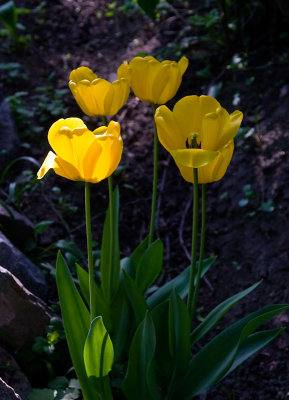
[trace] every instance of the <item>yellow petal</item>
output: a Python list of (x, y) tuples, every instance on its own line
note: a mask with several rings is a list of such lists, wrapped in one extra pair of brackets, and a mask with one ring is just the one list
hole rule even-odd
[(184, 166), (194, 168), (199, 168), (204, 166), (210, 163), (217, 157), (218, 153), (218, 152), (202, 150), (203, 149), (181, 149), (179, 150), (173, 150), (170, 152), (173, 157), (175, 161)]
[(185, 131), (181, 130), (178, 124), (175, 119), (173, 112), (170, 111), (167, 106), (161, 105), (163, 106), (158, 107), (155, 113), (155, 119), (157, 130), (158, 137), (161, 143), (166, 149), (168, 151), (185, 148), (186, 141), (187, 137)]
[(233, 139), (236, 135), (240, 127), (243, 117), (243, 113), (237, 110), (230, 114), (229, 117), (224, 125), (221, 138), (220, 139), (220, 146), (222, 147), (227, 143)]
[(94, 134), (88, 130), (83, 121), (77, 118), (60, 119), (52, 125), (48, 134), (48, 139), (52, 148), (59, 157), (72, 165), (78, 170), (80, 175), (83, 176), (83, 160), (88, 149), (95, 140)]
[(189, 63), (189, 61), (184, 55), (178, 62), (178, 68), (180, 69), (181, 75), (183, 75), (187, 68)]
[(124, 63), (120, 65), (117, 71), (117, 80), (122, 79), (120, 78), (124, 78), (127, 79), (130, 83), (132, 71), (131, 68), (127, 62), (126, 60)]
[(163, 104), (170, 100), (176, 93), (178, 89), (181, 82), (181, 77), (180, 72), (176, 63), (172, 63), (168, 64), (162, 65), (162, 68), (158, 72), (155, 78), (152, 89), (152, 96), (155, 104)]
[(223, 135), (223, 129), (229, 118), (229, 114), (224, 108), (220, 107), (214, 112), (206, 114), (203, 119), (202, 123), (202, 127), (201, 140), (202, 148), (208, 150), (217, 150), (224, 146), (221, 139)]
[(112, 136), (97, 136), (96, 139), (102, 150), (100, 155), (95, 165), (93, 173), (93, 182), (98, 182), (106, 178), (111, 175), (116, 168), (120, 160), (122, 152), (122, 143), (116, 137)]
[[(176, 122), (179, 127), (179, 129), (182, 133), (186, 140), (190, 134), (195, 132), (199, 134), (201, 133), (201, 124), (202, 118), (199, 97), (194, 95), (192, 96), (188, 96), (184, 97), (175, 104), (173, 111), (174, 117), (175, 115)], [(185, 141), (182, 147), (185, 148)]]
[(199, 98), (201, 110), (201, 113), (202, 119), (206, 114), (216, 112), (217, 109), (222, 107), (221, 106), (220, 103), (214, 98), (209, 96), (201, 95)]
[(65, 178), (76, 181), (81, 179), (78, 172), (74, 167), (74, 166), (70, 164), (56, 156), (53, 152), (50, 151), (44, 161), (42, 165), (37, 174), (37, 179), (42, 179), (47, 172), (51, 169), (54, 169), (55, 173)]
[(97, 76), (90, 68), (86, 67), (79, 67), (71, 72), (70, 75), (69, 80), (73, 82), (77, 83), (83, 80), (87, 80), (91, 82), (92, 81), (97, 78)]

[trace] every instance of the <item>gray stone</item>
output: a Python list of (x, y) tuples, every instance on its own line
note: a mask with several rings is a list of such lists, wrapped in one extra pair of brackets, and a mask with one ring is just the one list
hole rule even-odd
[(20, 213), (10, 207), (4, 208), (0, 203), (0, 226), (2, 230), (14, 244), (20, 248), (25, 248), (25, 242), (30, 238), (34, 238), (34, 227), (31, 221), (27, 217)]
[(0, 347), (0, 365), (8, 368), (1, 369), (1, 377), (5, 382), (8, 385), (13, 388), (16, 393), (24, 400), (27, 400), (30, 393), (32, 389), (30, 383), (27, 378), (20, 369), (19, 365), (17, 363), (11, 354), (10, 354), (4, 349)]
[(10, 106), (7, 100), (3, 100), (0, 104), (0, 172), (4, 169), (6, 165), (12, 158), (16, 156), (20, 148), (20, 140), (16, 128), (12, 115)]
[(44, 335), (45, 331), (45, 327), (49, 324), (52, 314), (44, 302), (27, 290), (17, 278), (10, 272), (6, 269), (0, 266), (0, 330), (3, 340), (8, 338), (18, 346), (20, 346), (33, 341), (35, 337)]
[(20, 396), (17, 394), (16, 394), (14, 390), (9, 386), (0, 378), (0, 399), (3, 400), (22, 400)]
[(43, 299), (47, 299), (48, 288), (46, 284), (45, 278), (41, 270), (10, 242), (8, 238), (0, 231), (0, 265), (1, 265), (15, 275), (23, 284), (26, 288), (36, 295)]

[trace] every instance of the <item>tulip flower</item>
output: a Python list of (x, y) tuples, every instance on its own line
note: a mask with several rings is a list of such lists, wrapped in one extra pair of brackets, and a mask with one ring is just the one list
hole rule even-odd
[(120, 161), (123, 147), (122, 140), (120, 134), (120, 124), (111, 120), (108, 127), (102, 126), (91, 132), (86, 126), (80, 118), (69, 118), (56, 121), (51, 127), (48, 134), (48, 140), (54, 152), (50, 150), (37, 175), (40, 180), (50, 169), (54, 169), (55, 173), (61, 176), (74, 181), (82, 181), (96, 183), (110, 176), (117, 167)]
[(89, 116), (113, 116), (121, 109), (126, 102), (129, 94), (129, 83), (128, 74), (125, 76), (122, 75), (123, 68), (117, 72), (117, 80), (112, 83), (106, 80), (100, 78), (90, 69), (86, 67), (81, 67), (72, 71), (70, 75), (69, 87), (75, 99), (83, 112)]
[(182, 77), (188, 66), (188, 60), (186, 57), (182, 57), (178, 62), (167, 60), (160, 62), (150, 55), (146, 57), (136, 57), (129, 62), (121, 65), (120, 69), (125, 76), (125, 69), (127, 69), (127, 75), (128, 77), (130, 72), (131, 85), (132, 89), (136, 97), (137, 97), (142, 101), (154, 104), (163, 104), (165, 103), (174, 97), (181, 83)]
[(198, 183), (207, 183), (220, 180), (224, 175), (231, 160), (234, 148), (234, 143), (233, 139), (237, 133), (241, 123), (243, 115), (241, 111), (234, 111), (231, 115), (222, 107), (216, 99), (208, 96), (199, 96), (186, 96), (176, 103), (172, 112), (165, 106), (161, 106), (156, 110), (155, 119), (159, 140), (166, 149), (173, 157), (184, 179), (189, 182), (194, 182), (194, 176), (193, 172), (194, 168), (198, 168)]

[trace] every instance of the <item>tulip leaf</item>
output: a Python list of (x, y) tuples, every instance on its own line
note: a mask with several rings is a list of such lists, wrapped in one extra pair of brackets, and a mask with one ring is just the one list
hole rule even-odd
[(103, 323), (102, 317), (98, 315), (91, 323), (87, 338), (85, 343), (84, 350), (84, 361), (87, 374), (88, 377), (94, 376), (98, 378), (101, 378), (107, 375), (110, 371), (112, 367), (114, 356), (113, 346), (111, 340), (107, 331)]
[[(256, 312), (250, 314), (232, 325), (220, 333), (200, 350), (192, 359), (185, 375), (174, 388), (169, 399), (176, 399), (181, 398), (184, 400), (188, 400), (197, 395), (207, 390), (223, 378), (230, 370), (234, 363), (240, 353), (241, 346), (245, 343), (249, 336), (261, 325), (278, 313), (288, 309), (289, 305), (271, 305), (263, 308)], [(259, 345), (256, 345), (258, 351)]]
[(153, 19), (155, 17), (155, 13), (156, 7), (159, 2), (159, 0), (137, 0), (138, 5), (139, 5), (148, 16)]
[(138, 327), (133, 338), (129, 353), (129, 358), (127, 372), (123, 383), (122, 388), (128, 400), (158, 400), (160, 399), (155, 382), (154, 365), (153, 359), (154, 357), (156, 342), (155, 330), (153, 322), (149, 312), (147, 312), (145, 317), (141, 324)]
[(190, 359), (191, 344), (190, 341), (190, 332), (191, 322), (189, 313), (187, 308), (184, 302), (179, 296), (175, 290), (173, 290), (170, 297), (169, 304), (169, 331), (168, 329), (169, 337), (169, 345), (170, 353), (174, 361), (174, 376), (183, 376), (187, 369)]
[[(147, 303), (150, 309), (154, 308), (156, 305), (169, 298), (171, 291), (175, 288), (180, 297), (184, 298), (188, 295), (190, 274), (190, 267), (188, 267), (176, 277), (162, 286), (150, 296), (147, 299)], [(203, 277), (216, 260), (216, 257), (211, 257), (203, 260), (202, 271), (201, 276)], [(194, 280), (196, 284), (196, 279), (197, 273)], [(198, 268), (198, 261), (197, 265), (196, 272)]]
[(233, 364), (225, 376), (226, 376), (239, 366), (241, 364), (255, 353), (263, 348), (278, 336), (282, 332), (287, 328), (278, 328), (270, 330), (258, 332), (251, 335), (242, 343), (238, 350)]
[(144, 240), (137, 246), (133, 252), (130, 257), (132, 264), (135, 270), (136, 270), (141, 258), (146, 250), (148, 246), (148, 236), (146, 236)]
[(84, 399), (99, 398), (99, 394), (96, 387), (93, 384), (88, 378), (86, 373), (83, 356), (84, 346), (89, 329), (90, 323), (90, 318), (89, 313), (74, 283), (70, 272), (60, 252), (58, 254), (56, 268), (56, 280), (62, 315), (69, 350), (74, 368), (81, 385)]
[(135, 315), (135, 319), (138, 325), (144, 318), (148, 307), (141, 291), (135, 281), (124, 271), (123, 270), (124, 285), (127, 295), (129, 299)]
[[(101, 277), (102, 281), (101, 283), (104, 294), (107, 301), (109, 303), (117, 291), (119, 283), (120, 265), (119, 234), (118, 236), (119, 207), (119, 191), (117, 186), (113, 192), (112, 200), (113, 218), (112, 225), (110, 224), (110, 204), (106, 214), (102, 238), (101, 255), (100, 267), (101, 273)], [(111, 248), (111, 226), (112, 226), (113, 236), (113, 242)]]
[(215, 326), (215, 325), (235, 304), (241, 300), (255, 289), (262, 282), (260, 281), (246, 289), (242, 291), (227, 299), (213, 309), (198, 326), (194, 330), (191, 334), (191, 345), (193, 345), (203, 337), (206, 333), (210, 331), (211, 328)]
[(155, 327), (156, 339), (155, 359), (158, 367), (156, 370), (162, 374), (162, 381), (166, 379), (168, 387), (170, 377), (173, 371), (174, 364), (173, 359), (170, 353), (169, 344), (169, 320), (168, 316), (169, 310), (169, 301), (165, 299), (165, 301), (155, 306), (151, 312), (152, 319)]
[(141, 291), (143, 292), (156, 280), (160, 273), (162, 269), (163, 263), (163, 245), (162, 240), (158, 239), (150, 245), (145, 251), (139, 261), (136, 272), (136, 282)]

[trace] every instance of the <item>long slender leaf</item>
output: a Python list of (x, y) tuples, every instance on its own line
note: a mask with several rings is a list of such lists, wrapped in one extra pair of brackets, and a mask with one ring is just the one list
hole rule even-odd
[(134, 312), (137, 325), (144, 319), (147, 309), (148, 308), (145, 300), (142, 293), (137, 285), (133, 279), (124, 271), (123, 272), (124, 282), (124, 286), (128, 297), (130, 301), (132, 308)]
[(233, 364), (225, 376), (226, 376), (239, 366), (241, 364), (255, 353), (263, 348), (283, 332), (285, 328), (278, 328), (276, 329), (268, 330), (255, 333), (249, 336), (241, 345), (238, 350)]
[(143, 321), (139, 326), (133, 338), (129, 354), (129, 359), (127, 373), (122, 388), (128, 400), (159, 400), (159, 395), (154, 381), (154, 377), (153, 368), (154, 370), (153, 360), (156, 343), (155, 330), (153, 322), (148, 311)]
[(107, 375), (110, 371), (112, 367), (114, 356), (113, 346), (111, 340), (107, 331), (103, 323), (101, 315), (94, 319), (91, 323), (87, 338), (85, 343), (84, 350), (84, 361), (87, 374), (88, 377), (93, 376), (101, 378)]
[(136, 270), (142, 256), (146, 250), (148, 246), (148, 236), (146, 236), (144, 240), (137, 246), (131, 255), (130, 258), (134, 268)]
[(159, 0), (137, 0), (137, 2), (139, 5), (150, 18), (154, 18), (155, 14), (156, 7), (159, 2)]
[(142, 256), (137, 266), (136, 275), (136, 282), (141, 291), (143, 292), (156, 280), (160, 273), (162, 269), (163, 261), (163, 245), (162, 240), (158, 239), (150, 245), (145, 251)]
[(186, 376), (180, 380), (169, 400), (182, 398), (184, 400), (188, 400), (208, 389), (223, 378), (230, 369), (236, 359), (238, 351), (247, 338), (252, 333), (262, 324), (278, 313), (289, 308), (289, 305), (274, 305), (265, 307), (258, 311), (250, 314), (223, 331), (212, 340), (197, 353), (193, 358), (190, 363)]
[[(184, 271), (175, 278), (165, 284), (150, 296), (147, 299), (147, 303), (150, 309), (154, 308), (158, 304), (167, 299), (168, 299), (174, 287), (181, 298), (185, 298), (188, 294), (190, 271), (190, 267), (187, 267)], [(202, 278), (216, 260), (216, 257), (206, 258), (203, 262), (202, 275)], [(198, 261), (197, 264), (198, 267)]]
[(214, 308), (205, 318), (191, 334), (191, 344), (192, 346), (198, 341), (223, 317), (235, 304), (241, 300), (255, 289), (262, 282), (260, 281), (246, 289), (227, 299)]
[(81, 385), (83, 394), (85, 400), (89, 400), (93, 398), (99, 399), (99, 394), (97, 390), (88, 378), (86, 373), (83, 356), (83, 352), (86, 339), (90, 325), (90, 318), (89, 313), (79, 293), (76, 288), (69, 270), (60, 252), (59, 252), (57, 257), (56, 278), (58, 293), (60, 301), (61, 309), (66, 335), (68, 345), (72, 362)]
[[(116, 187), (113, 194), (112, 204), (113, 208), (113, 236), (112, 255), (111, 254), (111, 249), (110, 244), (111, 240), (110, 229), (110, 204), (106, 214), (102, 238), (101, 255), (100, 267), (101, 273), (101, 286), (106, 300), (109, 304), (118, 289), (120, 270), (120, 261), (119, 238), (118, 230), (119, 212), (119, 192), (118, 187)], [(112, 260), (110, 257), (112, 256)]]

